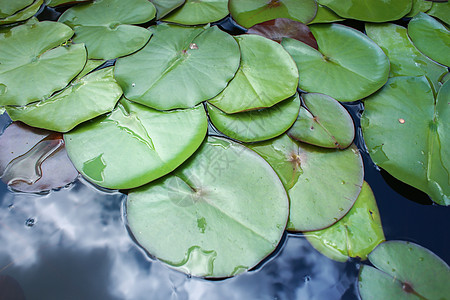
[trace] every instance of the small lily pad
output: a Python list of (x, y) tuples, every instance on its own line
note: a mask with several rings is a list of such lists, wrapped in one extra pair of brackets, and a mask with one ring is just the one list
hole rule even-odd
[(161, 19), (162, 18), (185, 3), (186, 0), (150, 0), (153, 4), (155, 6), (156, 10), (157, 19)]
[(318, 3), (318, 7), (317, 12), (315, 18), (308, 24), (328, 23), (345, 20), (345, 19), (341, 17), (334, 12), (330, 9)]
[(149, 43), (139, 52), (124, 58), (118, 59), (115, 68), (115, 76), (124, 91), (126, 98), (139, 103), (161, 110), (192, 107), (219, 94), (233, 77), (239, 67), (240, 55), (239, 46), (232, 36), (215, 27), (184, 27), (166, 24), (161, 24), (151, 28), (153, 36)]
[(328, 148), (336, 148), (345, 149), (352, 143), (355, 135), (355, 131), (353, 121), (346, 109), (336, 100), (326, 95), (313, 93), (302, 95), (306, 108), (302, 107), (295, 123), (288, 131), (289, 136), (299, 141), (318, 146)]
[[(0, 18), (0, 25), (2, 25), (14, 23), (27, 20), (28, 19), (32, 17), (36, 14), (43, 3), (43, 0), (35, 0), (32, 4), (23, 9), (16, 12), (16, 13), (4, 18)], [(14, 2), (17, 0), (4, 0), (2, 1)]]
[(433, 1), (431, 9), (426, 13), (434, 17), (439, 19), (445, 23), (449, 26), (450, 26), (450, 2), (446, 1), (448, 2), (434, 2)]
[(416, 47), (423, 53), (435, 61), (450, 67), (450, 31), (443, 25), (432, 17), (424, 13), (418, 13), (408, 24), (408, 34)]
[(229, 8), (232, 18), (240, 25), (246, 28), (249, 28), (259, 23), (278, 18), (286, 18), (304, 23), (310, 22), (315, 16), (317, 9), (317, 2), (313, 0), (248, 0), (244, 1), (240, 0), (229, 0)]
[(381, 88), (387, 80), (389, 73), (389, 60), (381, 49), (371, 40), (367, 36), (356, 30), (339, 24), (316, 24), (309, 26), (318, 44), (318, 50), (296, 40), (287, 38), (283, 40), (282, 45), (291, 55), (296, 63), (300, 74), (299, 87), (305, 91), (326, 94), (340, 101), (354, 101), (364, 98)]
[(215, 278), (231, 277), (250, 269), (274, 251), (281, 239), (286, 225), (289, 209), (289, 202), (283, 186), (273, 169), (258, 155), (240, 144), (221, 138), (209, 137), (192, 158), (170, 175), (143, 187), (129, 192), (127, 203), (127, 214), (128, 224), (135, 238), (149, 253), (177, 270), (196, 276)]
[(367, 260), (367, 255), (379, 244), (385, 240), (384, 234), (376, 201), (371, 189), (367, 182), (364, 182), (360, 193), (355, 203), (349, 212), (343, 218), (333, 225), (322, 230), (309, 232), (306, 236), (309, 242), (321, 253), (332, 259), (343, 262), (347, 261), (349, 257), (357, 257), (363, 260)]
[(228, 0), (187, 0), (181, 7), (174, 11), (169, 15), (164, 18), (163, 21), (175, 23), (185, 25), (193, 25), (204, 24), (218, 21), (225, 17), (229, 14), (228, 9)]
[(450, 268), (445, 262), (429, 250), (411, 242), (399, 241), (388, 241), (379, 245), (369, 256), (369, 260), (376, 268), (365, 265), (361, 267), (358, 282), (359, 292), (363, 300), (372, 299), (447, 299), (450, 294)]
[(73, 28), (76, 34), (73, 40), (76, 43), (85, 43), (88, 50), (88, 57), (92, 59), (112, 59), (130, 54), (142, 48), (148, 41), (151, 35), (147, 29), (131, 25), (144, 23), (153, 19), (156, 14), (156, 10), (152, 3), (147, 0), (98, 0), (92, 3), (78, 5), (69, 9), (61, 15), (58, 22), (63, 22)]
[(137, 187), (156, 179), (172, 171), (188, 158), (200, 145), (206, 135), (207, 121), (205, 110), (201, 105), (191, 109), (162, 112), (123, 99), (111, 114), (86, 122), (64, 135), (64, 138), (69, 156), (77, 169), (90, 181), (100, 186), (113, 189), (127, 189)]
[(268, 161), (280, 177), (290, 197), (290, 216), (287, 229), (293, 231), (311, 231), (325, 228), (335, 223), (345, 215), (353, 205), (360, 193), (364, 175), (361, 155), (354, 145), (344, 150), (325, 149), (294, 141), (285, 134), (277, 138), (268, 141), (247, 145)]
[(7, 0), (0, 0), (0, 19), (3, 19), (14, 14), (32, 4), (34, 0), (13, 0), (15, 1)]
[(300, 99), (298, 95), (292, 97), (268, 108), (233, 114), (227, 114), (216, 108), (212, 105), (208, 104), (208, 113), (212, 123), (217, 129), (226, 135), (236, 140), (247, 142), (253, 142), (267, 140), (280, 135), (290, 128), (295, 121), (300, 108)]
[(46, 0), (45, 4), (50, 7), (54, 7), (62, 5), (71, 4), (86, 2), (91, 1), (93, 0)]
[(221, 93), (212, 99), (207, 101), (228, 114), (233, 113), (270, 107), (283, 100), (294, 95), (296, 92), (298, 80), (298, 72), (295, 63), (290, 56), (283, 48), (280, 44), (263, 37), (256, 35), (241, 35), (234, 38), (238, 41), (241, 51), (241, 64), (235, 76)]
[(411, 17), (411, 18), (415, 16), (420, 12), (426, 12), (432, 8), (433, 2), (428, 0), (413, 0), (412, 5), (411, 11), (405, 16), (407, 17)]

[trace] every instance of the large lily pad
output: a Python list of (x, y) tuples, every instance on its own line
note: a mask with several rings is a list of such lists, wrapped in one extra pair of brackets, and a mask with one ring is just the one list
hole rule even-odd
[[(23, 9), (16, 12), (16, 13), (4, 18), (0, 18), (0, 25), (10, 24), (13, 23), (17, 22), (24, 21), (32, 17), (36, 14), (43, 3), (43, 0), (35, 0), (32, 4)], [(9, 3), (10, 2), (15, 2), (16, 0), (10, 1), (12, 0), (5, 0)]]
[(429, 250), (411, 242), (399, 241), (388, 241), (379, 245), (369, 256), (369, 260), (377, 269), (367, 265), (361, 266), (358, 285), (360, 295), (363, 300), (374, 299), (447, 299), (450, 294), (450, 268), (445, 262)]
[(443, 3), (437, 2), (433, 2), (431, 9), (426, 13), (438, 19), (439, 19), (445, 23), (449, 26), (450, 26), (450, 2), (446, 1), (448, 2), (441, 2)]
[(185, 3), (186, 0), (150, 0), (153, 4), (155, 6), (156, 10), (157, 19), (161, 19), (162, 18)]
[(330, 226), (343, 217), (351, 208), (359, 195), (363, 181), (363, 170), (362, 159), (359, 152), (354, 145), (344, 150), (334, 150), (321, 148), (297, 142), (291, 139), (286, 134), (280, 137), (264, 142), (249, 145), (249, 147), (265, 158), (274, 169), (280, 177), (290, 197), (290, 216), (287, 229), (294, 231), (309, 231), (322, 229)]
[(128, 189), (142, 185), (158, 178), (172, 171), (188, 158), (200, 145), (206, 135), (207, 121), (205, 110), (201, 105), (191, 109), (166, 112), (158, 111), (123, 99), (111, 114), (85, 123), (63, 136), (69, 156), (77, 169), (90, 181), (103, 187), (115, 189)]
[(177, 270), (196, 276), (220, 278), (234, 276), (256, 265), (276, 248), (283, 234), (286, 225), (289, 209), (288, 198), (282, 184), (273, 169), (257, 154), (241, 145), (222, 138), (209, 137), (195, 155), (172, 174), (162, 179), (136, 190), (130, 191), (127, 202), (127, 217), (130, 228), (137, 241), (151, 254)]
[(367, 36), (356, 30), (339, 24), (317, 24), (309, 26), (317, 41), (319, 50), (317, 50), (301, 42), (291, 39), (284, 39), (282, 45), (292, 56), (297, 64), (300, 73), (299, 86), (301, 90), (326, 94), (340, 101), (354, 101), (366, 97), (382, 87), (387, 80), (389, 73), (389, 62), (383, 51), (371, 40)]
[(113, 67), (109, 67), (92, 73), (84, 77), (79, 78), (73, 82), (65, 89), (61, 92), (45, 100), (22, 107), (8, 107), (7, 111), (12, 120), (17, 121), (21, 121), (31, 126), (62, 132), (66, 132), (72, 129), (77, 125), (83, 122), (113, 110), (122, 93), (121, 87), (117, 84), (113, 76)]
[(245, 142), (251, 142), (267, 140), (280, 135), (290, 128), (295, 121), (300, 108), (300, 99), (298, 94), (269, 108), (233, 114), (227, 114), (216, 108), (212, 105), (208, 104), (208, 113), (212, 123), (219, 130), (226, 135), (234, 139)]
[(256, 35), (242, 35), (235, 37), (239, 44), (241, 51), (241, 64), (235, 76), (224, 90), (214, 98), (208, 101), (215, 106), (227, 113), (232, 113), (263, 108), (270, 107), (296, 93), (298, 78), (298, 72), (295, 63), (289, 54), (285, 51), (281, 45), (266, 38)]
[(384, 22), (396, 20), (401, 18), (410, 12), (412, 7), (412, 0), (348, 0), (344, 1), (340, 0), (318, 0), (318, 3), (329, 8), (342, 17), (364, 21), (375, 22)]
[(33, 3), (33, 0), (13, 0), (15, 1), (7, 0), (0, 0), (0, 19), (3, 19), (9, 16), (14, 14), (19, 11), (25, 8)]
[(357, 257), (363, 260), (367, 260), (367, 255), (379, 244), (385, 240), (384, 234), (376, 201), (371, 189), (367, 182), (364, 182), (360, 193), (355, 203), (349, 212), (343, 218), (333, 225), (322, 230), (309, 232), (306, 236), (308, 240), (318, 251), (332, 259), (343, 262), (347, 261), (349, 257)]
[(129, 24), (138, 24), (147, 22), (154, 18), (156, 14), (156, 10), (152, 3), (147, 0), (98, 0), (92, 3), (76, 6), (67, 10), (59, 19), (59, 22), (63, 22), (73, 28), (76, 34), (73, 40), (76, 43), (85, 43), (88, 50), (88, 56), (92, 59), (110, 59), (127, 55), (132, 53), (142, 48), (148, 41), (151, 35), (147, 29)]
[(118, 59), (115, 69), (115, 76), (124, 91), (125, 96), (131, 100), (157, 109), (168, 110), (168, 109), (192, 107), (199, 103), (215, 96), (225, 88), (236, 72), (239, 66), (240, 56), (239, 47), (234, 38), (216, 27), (185, 27), (163, 24), (152, 27), (153, 37), (146, 47), (137, 53), (127, 57)]
[(302, 95), (306, 108), (302, 107), (295, 123), (288, 131), (289, 136), (297, 140), (321, 147), (346, 149), (352, 143), (355, 135), (355, 131), (353, 121), (346, 109), (336, 100), (326, 95), (320, 94), (310, 93)]
[(330, 23), (345, 20), (345, 19), (341, 17), (334, 12), (328, 8), (318, 3), (318, 7), (316, 15), (312, 21), (308, 23), (311, 24), (326, 23)]
[(450, 31), (438, 21), (424, 13), (418, 13), (408, 24), (408, 34), (416, 47), (423, 53), (435, 61), (450, 67)]
[(174, 11), (169, 15), (164, 18), (163, 21), (171, 22), (179, 24), (188, 25), (193, 25), (204, 24), (214, 22), (219, 20), (225, 17), (229, 14), (228, 9), (228, 0), (186, 0), (183, 6)]
[(229, 0), (229, 8), (232, 18), (240, 25), (246, 28), (249, 28), (256, 24), (278, 18), (287, 18), (304, 23), (310, 22), (315, 16), (317, 9), (317, 2), (313, 0), (248, 0), (244, 1), (240, 0)]
[(435, 101), (433, 92), (426, 78), (422, 77), (392, 77), (381, 91), (366, 99), (364, 112), (361, 119), (361, 124), (365, 141), (372, 159), (376, 164), (398, 179), (425, 192), (436, 202), (442, 205), (450, 205), (450, 177), (450, 146), (449, 127), (450, 109), (448, 104), (450, 100), (450, 82), (446, 82), (441, 88)]

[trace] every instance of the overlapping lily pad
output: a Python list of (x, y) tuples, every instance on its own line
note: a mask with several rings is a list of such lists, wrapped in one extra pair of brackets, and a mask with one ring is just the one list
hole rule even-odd
[(420, 12), (426, 12), (432, 8), (433, 3), (432, 1), (424, 0), (413, 0), (412, 5), (411, 11), (405, 16), (407, 17), (411, 17), (411, 18), (415, 16)]
[(268, 108), (233, 114), (227, 114), (216, 108), (212, 105), (208, 104), (208, 113), (212, 123), (216, 128), (229, 137), (244, 142), (251, 142), (267, 140), (280, 135), (290, 128), (295, 121), (300, 108), (300, 99), (298, 95), (294, 96)]
[(383, 51), (371, 40), (367, 36), (356, 30), (339, 24), (317, 24), (309, 26), (318, 44), (318, 50), (296, 40), (290, 39), (284, 39), (282, 45), (291, 55), (297, 64), (300, 73), (299, 84), (300, 89), (310, 92), (322, 93), (330, 96), (340, 101), (354, 101), (366, 97), (382, 87), (387, 80), (389, 73), (389, 62)]
[(355, 135), (355, 131), (353, 121), (346, 109), (336, 100), (326, 95), (320, 94), (310, 93), (302, 95), (306, 108), (302, 107), (296, 121), (289, 130), (288, 135), (297, 140), (321, 147), (346, 149), (352, 143)]
[(204, 24), (214, 22), (219, 20), (225, 17), (229, 14), (228, 9), (228, 0), (187, 0), (181, 7), (174, 11), (169, 15), (164, 18), (163, 21), (171, 22), (179, 24), (188, 25), (193, 25)]
[[(0, 19), (0, 25), (10, 24), (13, 23), (17, 22), (24, 21), (32, 17), (36, 14), (43, 3), (43, 0), (35, 0), (32, 4), (17, 12), (9, 16)], [(9, 3), (6, 5), (10, 5), (9, 2), (14, 2), (18, 0), (5, 0)]]
[(186, 0), (150, 0), (153, 4), (155, 6), (156, 10), (157, 19), (161, 19), (162, 18), (185, 3)]
[(345, 20), (345, 19), (341, 17), (334, 12), (328, 8), (318, 3), (318, 7), (316, 15), (312, 21), (308, 23), (311, 24), (326, 23), (330, 23)]
[(47, 98), (54, 92), (63, 88), (82, 70), (86, 62), (86, 50), (83, 44), (74, 45), (70, 44), (59, 46), (72, 37), (73, 31), (67, 26), (60, 23), (46, 21), (37, 23), (33, 22), (12, 28), (8, 33), (0, 34), (0, 105), (25, 105), (29, 103)]
[(283, 234), (287, 221), (289, 209), (288, 199), (283, 186), (273, 169), (258, 155), (244, 146), (222, 138), (210, 137), (192, 158), (170, 175), (139, 189), (130, 191), (127, 202), (127, 215), (129, 227), (137, 241), (151, 254), (176, 269), (195, 276), (220, 278), (234, 276), (256, 265), (276, 248)]
[(349, 257), (357, 257), (363, 260), (367, 260), (367, 255), (380, 243), (385, 239), (378, 209), (374, 196), (370, 187), (367, 182), (364, 182), (360, 193), (355, 203), (349, 212), (343, 218), (333, 225), (322, 230), (309, 232), (306, 236), (308, 240), (318, 251), (332, 259), (343, 262), (347, 261)]
[(291, 139), (286, 134), (269, 141), (249, 145), (249, 147), (266, 159), (280, 177), (290, 197), (290, 216), (287, 229), (294, 231), (309, 231), (323, 229), (333, 224), (343, 217), (351, 208), (359, 195), (363, 181), (363, 169), (362, 160), (359, 152), (354, 145), (344, 150), (336, 150), (321, 148), (297, 142)]
[(148, 41), (151, 35), (147, 29), (129, 24), (139, 24), (147, 22), (153, 19), (156, 14), (156, 10), (152, 3), (147, 0), (98, 0), (92, 3), (79, 5), (69, 9), (61, 15), (58, 22), (63, 22), (73, 28), (75, 32), (74, 43), (85, 43), (88, 50), (89, 59), (110, 59), (130, 54), (142, 48)]
[(207, 101), (227, 113), (233, 113), (270, 107), (283, 100), (295, 94), (297, 89), (298, 75), (297, 67), (289, 54), (285, 51), (281, 45), (266, 38), (256, 35), (242, 35), (235, 37), (239, 44), (241, 51), (241, 61), (240, 66), (235, 76), (224, 90), (219, 95)]
[(240, 56), (239, 46), (232, 36), (215, 27), (184, 27), (173, 25), (161, 24), (151, 28), (153, 37), (146, 47), (137, 53), (118, 60), (115, 69), (115, 76), (124, 91), (125, 96), (131, 100), (154, 108), (163, 110), (192, 107), (199, 103), (215, 96), (223, 90), (235, 74), (239, 66)]
[(429, 250), (411, 242), (399, 241), (388, 241), (379, 245), (369, 256), (369, 260), (376, 268), (365, 265), (361, 267), (360, 272), (358, 285), (360, 295), (363, 300), (372, 299), (446, 299), (450, 293), (450, 268), (445, 262)]
[(46, 2), (45, 4), (50, 7), (54, 7), (62, 5), (71, 4), (73, 4), (78, 3), (92, 1), (90, 0), (46, 0)]
[(439, 19), (445, 23), (449, 26), (450, 26), (450, 4), (447, 0), (447, 2), (433, 2), (431, 9), (426, 13), (438, 19)]
[(389, 172), (392, 176), (425, 192), (436, 202), (442, 205), (450, 205), (449, 171), (450, 167), (450, 125), (448, 121), (450, 117), (450, 82), (448, 81), (442, 86), (435, 101), (432, 90), (426, 78), (422, 77), (399, 77), (391, 78), (383, 89), (366, 99), (364, 112), (361, 119), (361, 124), (365, 141), (372, 159), (377, 165)]
[(7, 0), (0, 0), (0, 19), (3, 19), (14, 14), (32, 4), (34, 0), (13, 0), (15, 1)]
[(85, 123), (64, 135), (67, 150), (71, 159), (75, 166), (88, 180), (103, 187), (115, 189), (128, 189), (142, 185), (158, 178), (172, 171), (188, 158), (200, 145), (206, 135), (207, 121), (205, 110), (201, 105), (191, 109), (162, 112), (123, 99), (111, 114)]
[(229, 8), (232, 18), (240, 25), (246, 28), (249, 28), (256, 24), (278, 18), (287, 18), (304, 23), (306, 24), (312, 20), (316, 14), (317, 8), (317, 2), (313, 0), (248, 0), (244, 1), (240, 0), (229, 0)]

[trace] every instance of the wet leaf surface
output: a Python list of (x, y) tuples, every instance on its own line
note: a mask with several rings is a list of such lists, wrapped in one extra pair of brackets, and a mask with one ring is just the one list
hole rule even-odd
[(162, 18), (185, 3), (186, 0), (150, 0), (153, 4), (155, 6), (156, 10), (157, 19), (161, 19)]
[(228, 9), (228, 0), (187, 0), (181, 7), (174, 11), (169, 15), (164, 18), (163, 21), (186, 25), (194, 25), (210, 23), (218, 21), (224, 18), (229, 14)]
[[(5, 18), (1, 18), (0, 21), (0, 25), (10, 24), (13, 23), (17, 22), (24, 21), (32, 17), (36, 14), (43, 3), (43, 0), (36, 0), (29, 6), (28, 6), (24, 9), (17, 11), (16, 13), (9, 16)], [(14, 0), (15, 3), (16, 0)]]

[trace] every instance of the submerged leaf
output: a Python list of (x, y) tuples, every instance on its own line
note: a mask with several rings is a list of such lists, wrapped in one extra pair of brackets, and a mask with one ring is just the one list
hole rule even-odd
[(225, 17), (229, 14), (228, 9), (228, 0), (186, 0), (183, 6), (174, 11), (163, 19), (163, 21), (186, 25), (193, 25), (204, 24), (218, 21)]

